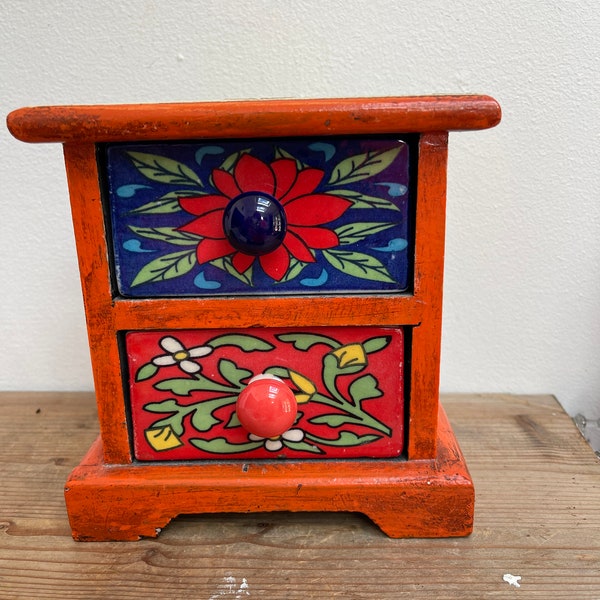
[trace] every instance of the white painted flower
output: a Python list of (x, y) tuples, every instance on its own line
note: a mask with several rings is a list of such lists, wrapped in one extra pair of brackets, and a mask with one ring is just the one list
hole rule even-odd
[(249, 435), (249, 439), (253, 441), (264, 441), (264, 446), (266, 450), (273, 452), (281, 450), (284, 446), (283, 441), (298, 442), (302, 441), (304, 438), (304, 431), (300, 429), (291, 429), (278, 436), (270, 438), (265, 438), (251, 434)]
[(209, 355), (214, 350), (209, 346), (198, 346), (187, 349), (180, 341), (173, 337), (167, 336), (162, 338), (159, 342), (160, 347), (169, 354), (157, 356), (151, 360), (154, 365), (159, 367), (176, 365), (183, 371), (189, 374), (193, 374), (201, 371), (201, 366), (197, 363), (189, 359), (203, 357)]

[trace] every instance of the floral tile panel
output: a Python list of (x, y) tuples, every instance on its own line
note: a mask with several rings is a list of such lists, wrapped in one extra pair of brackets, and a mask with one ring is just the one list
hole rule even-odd
[[(129, 376), (129, 396), (135, 458), (145, 461), (258, 458), (398, 457), (402, 452), (404, 444), (404, 400), (403, 391), (404, 345), (402, 329), (363, 327), (328, 327), (311, 330), (275, 329), (212, 331), (191, 330), (128, 332), (125, 339)], [(236, 416), (236, 400), (250, 379), (258, 374), (271, 374), (283, 380), (294, 393), (298, 408), (296, 419), (289, 430), (274, 438), (262, 439), (244, 430)]]
[[(190, 296), (241, 293), (389, 292), (406, 290), (409, 284), (410, 247), (409, 143), (395, 138), (297, 139), (286, 140), (234, 141), (110, 145), (105, 150), (110, 218), (117, 292), (128, 297)], [(285, 231), (280, 247), (259, 257), (235, 248), (224, 230), (224, 212), (233, 201), (252, 192), (266, 194), (280, 205), (285, 217)]]

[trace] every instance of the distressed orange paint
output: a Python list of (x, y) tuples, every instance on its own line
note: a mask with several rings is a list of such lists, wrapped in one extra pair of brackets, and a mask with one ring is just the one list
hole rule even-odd
[[(486, 96), (411, 97), (104, 106), (79, 106), (24, 108), (9, 114), (8, 125), (14, 136), (26, 142), (63, 142), (91, 354), (101, 436), (67, 481), (65, 499), (75, 540), (131, 540), (154, 535), (178, 514), (207, 512), (288, 511), (357, 511), (366, 514), (391, 537), (443, 537), (469, 534), (472, 529), (474, 494), (471, 477), (438, 399), (445, 214), (447, 145), (449, 131), (482, 129), (495, 126), (502, 116), (497, 102)], [(106, 215), (102, 200), (103, 176), (97, 157), (98, 144), (109, 142), (208, 139), (252, 139), (288, 136), (349, 136), (418, 133), (414, 228), (413, 282), (408, 292), (321, 295), (255, 296), (123, 298), (117, 295), (112, 277)], [(397, 458), (381, 458), (231, 461), (224, 463), (197, 460), (172, 464), (140, 462), (133, 458), (128, 422), (128, 404), (122, 339), (126, 331), (280, 328), (357, 327), (403, 328), (405, 332), (406, 379), (401, 402), (407, 412), (404, 456)]]

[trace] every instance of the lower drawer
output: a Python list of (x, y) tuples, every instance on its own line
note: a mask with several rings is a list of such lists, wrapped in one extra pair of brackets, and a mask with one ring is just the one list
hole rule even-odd
[[(130, 415), (135, 459), (146, 461), (226, 459), (375, 457), (395, 457), (402, 453), (404, 442), (404, 334), (402, 328), (345, 327), (326, 328), (309, 329), (133, 331), (126, 333), (124, 347), (128, 369)], [(236, 413), (236, 399), (252, 377), (263, 373), (279, 377), (294, 393), (298, 408), (294, 424), (281, 435), (264, 439), (250, 433), (241, 426)]]

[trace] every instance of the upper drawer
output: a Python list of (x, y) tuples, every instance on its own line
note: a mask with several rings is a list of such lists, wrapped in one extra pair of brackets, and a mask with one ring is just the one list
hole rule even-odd
[(404, 291), (409, 287), (412, 201), (410, 181), (412, 146), (410, 138), (382, 137), (369, 139), (357, 138), (290, 139), (108, 145), (103, 152), (117, 293), (130, 297), (192, 296), (240, 293), (347, 293)]

